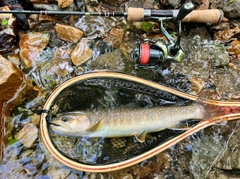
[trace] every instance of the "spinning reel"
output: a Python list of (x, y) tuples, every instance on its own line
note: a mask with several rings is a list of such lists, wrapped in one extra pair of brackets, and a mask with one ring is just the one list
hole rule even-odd
[[(166, 17), (150, 16), (150, 20), (158, 21), (160, 29), (167, 39), (168, 43), (161, 39), (156, 40), (144, 39), (144, 43), (140, 44), (138, 44), (136, 48), (131, 55), (131, 58), (135, 60), (138, 65), (143, 66), (153, 66), (166, 63), (167, 61), (179, 62), (181, 61), (184, 55), (184, 53), (180, 45), (181, 35), (181, 20), (191, 12), (193, 11), (194, 7), (193, 3), (186, 3), (181, 7), (176, 16), (175, 18), (174, 16), (174, 12), (172, 13), (172, 17)], [(166, 20), (172, 20), (170, 19), (175, 19), (178, 23), (178, 36), (176, 42), (174, 39), (166, 30), (163, 25), (163, 21)]]

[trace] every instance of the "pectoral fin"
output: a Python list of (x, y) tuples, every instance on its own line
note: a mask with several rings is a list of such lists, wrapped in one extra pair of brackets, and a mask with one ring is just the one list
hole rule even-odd
[(145, 130), (143, 131), (142, 131), (135, 135), (135, 136), (137, 140), (138, 141), (142, 143), (143, 142), (145, 142), (145, 140), (147, 132)]
[(86, 130), (86, 132), (91, 132), (97, 130), (97, 129), (100, 125), (100, 124), (103, 119), (99, 119), (101, 120), (98, 120), (95, 122), (89, 125), (89, 126)]

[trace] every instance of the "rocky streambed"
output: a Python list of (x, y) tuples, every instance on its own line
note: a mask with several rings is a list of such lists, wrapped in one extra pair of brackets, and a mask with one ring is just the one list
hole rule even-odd
[[(0, 168), (0, 178), (7, 178), (130, 178), (227, 178), (240, 178), (239, 141), (238, 135), (240, 131), (238, 121), (223, 123), (202, 130), (154, 157), (137, 165), (118, 171), (101, 174), (83, 172), (71, 169), (63, 165), (53, 158), (51, 154), (46, 150), (39, 136), (39, 124), (40, 118), (39, 113), (48, 97), (58, 85), (71, 78), (84, 73), (96, 70), (111, 70), (123, 72), (154, 81), (187, 93), (197, 95), (206, 90), (203, 97), (208, 99), (221, 100), (239, 101), (240, 93), (239, 28), (239, 1), (201, 0), (203, 1), (195, 1), (195, 9), (211, 9), (215, 8), (222, 9), (227, 20), (218, 24), (205, 24), (187, 23), (183, 24), (183, 32), (181, 44), (186, 54), (183, 60), (179, 63), (170, 63), (152, 68), (144, 67), (136, 67), (136, 63), (130, 57), (137, 43), (143, 42), (144, 38), (154, 39), (163, 38), (157, 23), (135, 22), (131, 23), (122, 17), (102, 17), (58, 15), (53, 16), (45, 15), (31, 15), (23, 17), (29, 24), (29, 29), (20, 22), (19, 18), (9, 14), (0, 17), (0, 106), (2, 110), (0, 125), (2, 129), (0, 142), (2, 149)], [(155, 1), (151, 0), (137, 1), (128, 1), (124, 0), (114, 1), (81, 0), (75, 1), (45, 1), (31, 0), (30, 3), (20, 1), (18, 5), (25, 9), (101, 12), (110, 11), (123, 11), (128, 7), (141, 7), (155, 9), (178, 9), (183, 1)], [(89, 92), (79, 96), (85, 105), (97, 103), (106, 106), (124, 104), (132, 100), (144, 102), (146, 106), (167, 104), (174, 97), (164, 98), (141, 93), (134, 93), (131, 98), (126, 91), (117, 91), (105, 86), (97, 102), (94, 97), (95, 93)], [(163, 24), (176, 39), (177, 23), (167, 22)], [(81, 141), (84, 145), (89, 141)], [(62, 148), (67, 150), (69, 146)]]

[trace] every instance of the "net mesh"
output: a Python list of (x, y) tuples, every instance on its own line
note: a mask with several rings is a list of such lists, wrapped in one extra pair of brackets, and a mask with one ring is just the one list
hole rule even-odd
[[(114, 108), (118, 106), (122, 106), (132, 104), (142, 107), (145, 107), (161, 105), (187, 105), (191, 102), (164, 91), (157, 90), (153, 88), (129, 81), (109, 79), (92, 79), (79, 83), (75, 84), (67, 88), (59, 94), (52, 106), (51, 113), (53, 115), (65, 112), (73, 111), (94, 110), (104, 108)], [(138, 142), (135, 137), (113, 138), (90, 138), (86, 136), (84, 137), (71, 137), (56, 135), (49, 126), (49, 133), (53, 143), (57, 150), (67, 157), (78, 162), (91, 165), (99, 165), (110, 164), (124, 161), (142, 154), (158, 146), (172, 138), (180, 134), (185, 131), (175, 131), (167, 129), (159, 132), (151, 133), (143, 143)], [(198, 122), (191, 122), (187, 125), (193, 125)]]

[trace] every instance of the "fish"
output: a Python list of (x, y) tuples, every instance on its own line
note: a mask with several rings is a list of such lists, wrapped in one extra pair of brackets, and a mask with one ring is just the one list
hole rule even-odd
[(182, 106), (167, 106), (163, 107), (159, 106), (146, 108), (136, 108), (116, 107), (115, 109), (101, 110), (96, 111), (98, 112), (80, 111), (76, 111), (63, 113), (58, 115), (51, 120), (50, 125), (53, 130), (57, 133), (61, 135), (69, 136), (73, 136), (104, 137), (108, 138), (119, 137), (135, 136), (139, 142), (144, 142), (145, 138), (148, 133), (157, 132), (174, 126), (180, 122), (191, 119), (203, 119), (206, 115), (206, 111), (202, 105), (198, 104), (192, 104), (194, 105)]

